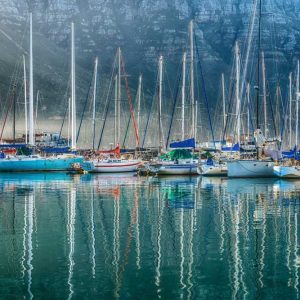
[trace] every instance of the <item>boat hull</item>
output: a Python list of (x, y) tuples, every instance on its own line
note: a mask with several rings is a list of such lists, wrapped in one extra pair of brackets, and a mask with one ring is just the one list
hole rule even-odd
[(67, 171), (71, 169), (73, 164), (78, 163), (83, 163), (83, 157), (65, 158), (44, 158), (22, 158), (0, 159), (0, 172), (30, 172), (59, 171)]
[(227, 176), (228, 171), (226, 165), (215, 165), (211, 166), (207, 165), (202, 165), (198, 167), (197, 171), (199, 175), (206, 176)]
[(300, 179), (300, 168), (295, 166), (275, 166), (273, 167), (274, 175), (276, 175), (278, 177), (283, 178), (298, 179), (296, 178)]
[(137, 171), (139, 166), (141, 163), (140, 161), (136, 161), (134, 162), (128, 162), (113, 164), (108, 163), (94, 162), (91, 170), (89, 171), (92, 173), (116, 173), (131, 172), (135, 172)]
[(228, 177), (233, 178), (248, 178), (269, 177), (274, 177), (274, 174), (273, 170), (274, 162), (255, 160), (235, 160), (233, 161), (228, 161), (227, 163), (228, 173)]
[(185, 164), (174, 164), (170, 165), (163, 165), (156, 171), (157, 175), (192, 175), (197, 174), (197, 164), (193, 164), (189, 165)]

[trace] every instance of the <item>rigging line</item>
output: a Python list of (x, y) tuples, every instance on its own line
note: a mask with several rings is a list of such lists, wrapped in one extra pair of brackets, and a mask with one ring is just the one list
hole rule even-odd
[(18, 61), (17, 61), (14, 67), (13, 75), (12, 75), (8, 92), (7, 93), (6, 99), (3, 111), (5, 111), (5, 106), (7, 106), (7, 110), (5, 114), (4, 122), (0, 139), (2, 139), (2, 135), (4, 131), (6, 124), (7, 118), (9, 113), (12, 108), (12, 106), (11, 102), (14, 97), (14, 94), (18, 84), (18, 78), (20, 74), (21, 70), (20, 69), (20, 64), (21, 64), (20, 60)]
[(152, 110), (153, 108), (153, 106), (155, 102), (156, 94), (158, 93), (156, 93), (158, 82), (158, 73), (159, 73), (157, 70), (156, 82), (154, 90), (154, 95), (153, 95), (151, 104), (147, 119), (146, 125), (145, 127), (143, 140), (142, 144), (142, 148), (144, 148), (144, 145), (147, 134), (149, 124)]
[[(273, 106), (275, 104), (273, 103), (274, 101), (273, 99), (273, 102), (269, 93), (269, 97), (268, 97), (269, 99), (271, 111), (271, 115), (274, 129), (275, 137), (277, 136), (277, 132), (275, 118)], [(268, 85), (268, 89), (269, 91), (269, 87)]]
[(207, 96), (205, 83), (203, 71), (202, 66), (200, 59), (200, 55), (198, 47), (196, 38), (194, 37), (195, 44), (196, 48), (196, 51), (198, 59), (199, 68), (201, 77), (202, 89), (208, 114), (209, 122), (210, 127), (213, 141), (214, 145), (214, 147), (216, 147), (215, 142), (214, 134), (213, 130), (213, 127), (211, 119), (210, 108), (209, 110), (208, 100)]
[[(122, 147), (123, 148), (125, 147), (125, 143), (127, 138), (129, 128), (131, 121), (131, 115), (130, 113), (126, 128), (125, 135), (123, 140)], [(134, 110), (136, 109), (135, 105), (137, 101), (138, 94), (138, 90), (134, 99), (133, 104)]]
[(112, 92), (112, 88), (111, 90), (114, 75), (116, 66), (117, 59), (117, 55), (116, 54), (112, 67), (112, 71), (108, 88), (107, 93), (104, 109), (104, 115), (103, 113), (104, 120), (100, 135), (98, 144), (97, 149), (99, 150), (102, 140), (105, 127), (109, 110), (110, 106), (109, 104), (110, 104), (109, 100)]
[(68, 110), (68, 106), (69, 106), (67, 102), (64, 115), (62, 124), (61, 125), (59, 133), (58, 142), (62, 141), (61, 140), (62, 131), (64, 126), (65, 121)]
[(90, 93), (93, 80), (94, 76), (94, 73), (93, 73), (91, 78), (88, 90), (86, 96), (86, 98), (83, 109), (81, 116), (80, 122), (78, 130), (76, 140), (76, 144), (78, 141), (82, 125), (85, 112), (86, 108), (89, 98)]
[(283, 112), (283, 124), (281, 129), (280, 138), (280, 145), (279, 150), (281, 150), (283, 143), (283, 134), (285, 130), (286, 120), (287, 120), (286, 115), (287, 117), (287, 112), (289, 104), (289, 99), (290, 98), (286, 97), (285, 104)]
[[(62, 132), (64, 125), (67, 112), (68, 108), (68, 102), (67, 100), (66, 107), (66, 111), (65, 111), (61, 127), (60, 129), (58, 141), (60, 141), (61, 140)], [(69, 75), (69, 78), (66, 91), (65, 90), (64, 98), (67, 99), (69, 98), (67, 97), (70, 86), (70, 79), (71, 79)]]
[(232, 110), (233, 102), (233, 95), (234, 95), (233, 91), (235, 87), (235, 83), (232, 83), (231, 88), (230, 94), (229, 103), (227, 111), (226, 121), (225, 126), (223, 133), (223, 136), (222, 140), (225, 140), (225, 136), (228, 128), (229, 126), (229, 114), (230, 116), (229, 112)]
[[(132, 115), (130, 113), (126, 127), (125, 135), (123, 140), (122, 147), (123, 148), (125, 147), (125, 143), (127, 138), (128, 133), (130, 124), (131, 122)], [(133, 102), (133, 106), (135, 106), (136, 100), (136, 96)]]
[(171, 133), (174, 117), (175, 112), (176, 108), (176, 105), (178, 97), (179, 88), (179, 84), (181, 80), (182, 74), (182, 72), (178, 72), (180, 73), (177, 75), (177, 80), (174, 82), (178, 83), (176, 85), (176, 89), (174, 97), (173, 106), (172, 112), (171, 119), (169, 127), (168, 134), (166, 142), (166, 149), (168, 145)]
[(12, 107), (14, 102), (13, 100), (13, 96), (11, 96), (10, 99), (10, 106), (7, 107), (7, 109), (5, 117), (4, 122), (1, 133), (0, 138), (0, 143), (2, 140), (2, 138), (4, 130), (6, 123), (8, 115), (8, 114)]
[(122, 55), (121, 60), (121, 65), (125, 80), (125, 85), (128, 99), (130, 108), (130, 111), (134, 127), (135, 136), (136, 140), (136, 146), (139, 147), (140, 145), (140, 140), (138, 131), (134, 114), (134, 111), (132, 103), (132, 99), (130, 90), (127, 77), (126, 74), (125, 67), (125, 63)]

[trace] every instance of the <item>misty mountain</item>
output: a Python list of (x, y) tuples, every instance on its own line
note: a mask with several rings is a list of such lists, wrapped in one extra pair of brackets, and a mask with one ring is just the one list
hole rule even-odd
[[(100, 72), (102, 80), (109, 78), (114, 57), (117, 47), (121, 46), (125, 60), (129, 83), (132, 89), (136, 89), (139, 73), (143, 72), (145, 80), (145, 91), (150, 100), (153, 93), (156, 77), (158, 56), (163, 53), (169, 82), (174, 83), (180, 64), (182, 53), (188, 42), (188, 24), (191, 19), (195, 19), (195, 29), (209, 101), (213, 107), (217, 100), (221, 71), (225, 73), (228, 82), (231, 78), (230, 72), (232, 64), (234, 43), (238, 39), (244, 49), (254, 2), (246, 0), (110, 0), (0, 0), (0, 83), (2, 102), (5, 97), (10, 81), (22, 55), (28, 51), (28, 12), (32, 10), (34, 18), (34, 40), (35, 90), (39, 89), (44, 100), (42, 105), (49, 115), (62, 115), (66, 104), (66, 94), (69, 76), (70, 22), (75, 21), (76, 31), (77, 75), (79, 110), (82, 108), (92, 74), (94, 58), (98, 55), (100, 62)], [(270, 92), (274, 93), (273, 84), (280, 82), (285, 95), (288, 73), (294, 68), (296, 59), (300, 56), (300, 2), (296, 0), (263, 0), (262, 29), (262, 48), (265, 52)], [(199, 93), (199, 102), (203, 101)], [(253, 51), (253, 61), (255, 58), (255, 51)], [(253, 33), (257, 35), (257, 28)]]

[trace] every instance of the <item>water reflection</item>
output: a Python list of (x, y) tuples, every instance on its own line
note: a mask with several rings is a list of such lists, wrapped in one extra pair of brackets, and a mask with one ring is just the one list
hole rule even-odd
[(256, 180), (190, 177), (140, 178), (126, 174), (116, 176), (110, 175), (94, 175), (74, 176), (55, 174), (0, 174), (0, 231), (0, 247), (2, 255), (0, 259), (0, 298), (10, 298), (12, 289), (16, 298), (43, 298), (53, 291), (53, 298), (134, 298), (138, 293), (147, 299), (160, 298), (184, 299), (205, 298), (263, 298), (267, 296), (291, 298), (299, 296), (299, 258), (298, 230), (300, 182), (262, 179)]

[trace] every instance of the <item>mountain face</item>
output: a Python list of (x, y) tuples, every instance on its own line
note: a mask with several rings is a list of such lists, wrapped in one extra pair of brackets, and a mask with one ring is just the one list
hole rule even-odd
[[(243, 52), (246, 45), (254, 1), (248, 0), (80, 0), (0, 0), (0, 84), (2, 99), (7, 93), (7, 88), (20, 58), (21, 54), (28, 52), (28, 11), (33, 11), (34, 19), (35, 89), (39, 89), (44, 98), (43, 106), (49, 115), (62, 115), (65, 105), (65, 98), (69, 77), (70, 22), (75, 21), (76, 31), (77, 72), (79, 107), (82, 107), (92, 73), (94, 57), (98, 55), (100, 62), (100, 74), (104, 77), (109, 78), (116, 49), (120, 46), (123, 52), (130, 86), (135, 90), (140, 71), (144, 74), (145, 82), (144, 89), (150, 100), (153, 94), (156, 77), (158, 56), (163, 53), (165, 60), (165, 67), (169, 82), (174, 82), (181, 60), (183, 50), (188, 46), (188, 24), (191, 19), (195, 20), (195, 32), (209, 101), (213, 107), (217, 100), (221, 71), (230, 81), (234, 42), (239, 39)], [(288, 72), (294, 69), (295, 61), (300, 55), (300, 0), (262, 0), (261, 47), (265, 51), (268, 79), (270, 83), (270, 93), (274, 93), (271, 85), (280, 81), (285, 92), (287, 82)], [(255, 53), (253, 49), (251, 59), (255, 61)], [(257, 37), (257, 23), (253, 35)], [(199, 93), (199, 102), (203, 101)], [(19, 78), (23, 76), (19, 70)]]

